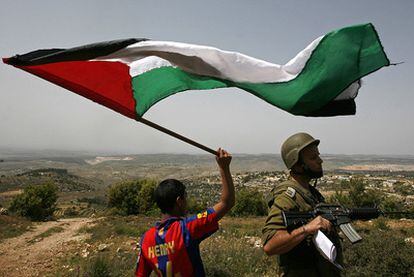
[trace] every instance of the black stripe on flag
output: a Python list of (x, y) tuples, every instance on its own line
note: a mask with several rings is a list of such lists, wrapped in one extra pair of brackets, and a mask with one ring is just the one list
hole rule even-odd
[(128, 39), (116, 40), (85, 45), (67, 49), (43, 49), (34, 51), (21, 55), (16, 55), (5, 60), (5, 63), (16, 66), (26, 66), (69, 61), (75, 61), (88, 60), (107, 55), (126, 47), (131, 44), (148, 40), (141, 38), (132, 38)]
[(344, 100), (338, 100), (329, 102), (328, 104), (322, 107), (322, 108), (307, 115), (305, 116), (314, 117), (329, 117), (334, 116), (355, 115), (356, 113), (356, 104), (354, 100), (355, 99), (348, 99)]

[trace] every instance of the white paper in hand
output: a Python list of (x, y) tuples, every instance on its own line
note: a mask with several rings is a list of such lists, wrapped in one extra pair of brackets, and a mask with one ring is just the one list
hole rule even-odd
[(318, 231), (313, 237), (314, 244), (322, 255), (331, 262), (334, 263), (334, 262), (336, 258), (336, 248), (335, 246), (324, 233), (318, 230)]

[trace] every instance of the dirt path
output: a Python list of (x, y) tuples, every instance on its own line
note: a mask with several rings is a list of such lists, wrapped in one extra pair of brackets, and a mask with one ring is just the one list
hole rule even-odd
[[(69, 251), (75, 248), (77, 244), (86, 238), (86, 235), (79, 235), (77, 231), (82, 227), (92, 225), (98, 219), (88, 218), (75, 218), (71, 219), (61, 219), (57, 221), (43, 222), (36, 225), (34, 230), (25, 233), (20, 236), (3, 241), (0, 245), (0, 276), (8, 277), (19, 276), (43, 276), (52, 270), (59, 257), (63, 256)], [(50, 236), (43, 238), (35, 238), (39, 235), (54, 227), (60, 227), (64, 229), (63, 231), (51, 234)]]

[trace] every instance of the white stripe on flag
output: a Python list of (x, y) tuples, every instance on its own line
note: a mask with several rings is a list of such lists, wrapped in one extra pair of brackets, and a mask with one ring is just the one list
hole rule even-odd
[[(297, 77), (306, 64), (313, 51), (324, 37), (322, 36), (315, 40), (299, 53), (285, 65), (278, 65), (235, 52), (225, 51), (213, 47), (182, 43), (162, 41), (145, 41), (136, 43), (109, 55), (100, 57), (94, 60), (118, 61), (125, 63), (132, 67), (131, 71), (132, 77), (155, 68), (174, 65), (192, 73), (208, 76), (217, 77), (238, 82), (263, 83), (272, 83), (289, 81)], [(196, 60), (197, 58), (206, 64), (208, 68), (206, 71)], [(182, 65), (177, 55), (182, 55), (183, 60)], [(188, 58), (194, 59), (195, 63), (188, 63)], [(167, 58), (172, 54), (176, 54), (172, 59)], [(162, 58), (156, 58), (157, 52)], [(137, 64), (143, 69), (137, 69)], [(144, 58), (144, 61), (136, 62)], [(146, 59), (150, 56), (154, 57)], [(186, 62), (183, 58), (187, 58)]]

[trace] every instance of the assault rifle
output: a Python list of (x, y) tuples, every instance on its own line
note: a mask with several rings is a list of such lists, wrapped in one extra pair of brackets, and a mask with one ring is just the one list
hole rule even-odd
[(350, 223), (354, 220), (368, 220), (377, 218), (381, 215), (385, 216), (392, 214), (404, 214), (411, 215), (414, 213), (406, 212), (383, 212), (379, 209), (366, 207), (362, 208), (346, 208), (340, 205), (333, 205), (322, 203), (317, 205), (313, 211), (307, 212), (286, 212), (282, 211), (282, 215), (284, 223), (288, 230), (306, 224), (312, 219), (320, 215), (331, 222), (333, 226), (338, 226), (351, 243), (355, 243), (363, 240)]

